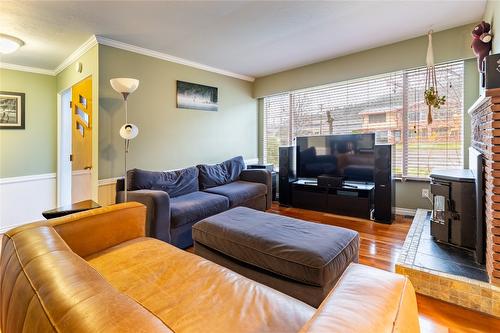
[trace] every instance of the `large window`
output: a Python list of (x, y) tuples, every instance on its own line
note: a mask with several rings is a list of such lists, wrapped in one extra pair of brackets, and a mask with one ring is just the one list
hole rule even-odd
[(464, 67), (461, 61), (436, 66), (436, 71), (439, 93), (446, 95), (446, 104), (438, 110), (432, 110), (433, 122), (427, 125), (427, 116), (428, 108), (423, 99), (426, 69), (422, 68), (397, 72), (280, 94), (264, 98), (264, 158), (266, 162), (278, 165), (278, 147), (282, 145), (292, 145), (295, 137), (300, 136), (375, 132), (378, 144), (394, 144), (393, 168), (396, 176), (414, 178), (427, 177), (432, 168), (459, 168), (463, 166), (462, 150), (463, 94), (463, 85)]

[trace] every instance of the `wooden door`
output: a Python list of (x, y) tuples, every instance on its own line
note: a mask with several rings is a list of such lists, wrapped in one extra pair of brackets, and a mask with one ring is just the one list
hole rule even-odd
[(72, 116), (72, 202), (90, 199), (91, 193), (92, 152), (92, 78), (89, 77), (72, 86), (72, 100), (71, 104)]

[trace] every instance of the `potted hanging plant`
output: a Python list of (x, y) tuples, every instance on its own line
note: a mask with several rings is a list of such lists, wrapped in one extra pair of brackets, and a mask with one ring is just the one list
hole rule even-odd
[(425, 102), (429, 109), (428, 110), (428, 124), (432, 123), (432, 108), (436, 109), (440, 109), (441, 105), (444, 105), (446, 101), (446, 96), (439, 96), (437, 89), (433, 86), (431, 86), (425, 90), (424, 95)]
[(432, 29), (428, 34), (429, 40), (426, 61), (427, 65), (426, 80), (425, 86), (424, 97), (425, 102), (428, 107), (428, 113), (427, 120), (428, 124), (432, 124), (432, 108), (436, 109), (440, 109), (441, 105), (444, 105), (446, 101), (446, 96), (439, 96), (434, 62), (432, 42)]

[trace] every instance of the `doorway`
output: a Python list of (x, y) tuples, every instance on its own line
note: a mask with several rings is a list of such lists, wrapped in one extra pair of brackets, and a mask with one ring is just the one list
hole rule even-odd
[(59, 96), (60, 103), (59, 126), (58, 180), (58, 205), (62, 206), (85, 200), (91, 199), (92, 195), (92, 92), (92, 77), (88, 77), (62, 92)]

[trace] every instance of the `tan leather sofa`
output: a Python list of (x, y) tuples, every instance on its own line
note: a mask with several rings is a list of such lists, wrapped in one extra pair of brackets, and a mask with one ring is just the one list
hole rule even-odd
[(0, 268), (1, 331), (5, 333), (26, 332), (418, 332), (419, 328), (415, 294), (410, 282), (403, 276), (356, 264), (350, 266), (332, 291), (318, 309), (237, 274), (229, 270), (159, 240), (144, 237), (146, 207), (137, 203), (125, 203), (81, 213), (53, 220), (34, 223), (14, 229), (6, 233), (3, 238)]

